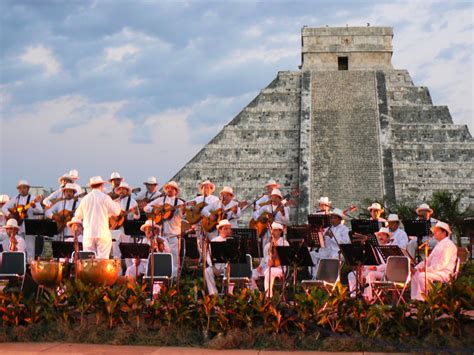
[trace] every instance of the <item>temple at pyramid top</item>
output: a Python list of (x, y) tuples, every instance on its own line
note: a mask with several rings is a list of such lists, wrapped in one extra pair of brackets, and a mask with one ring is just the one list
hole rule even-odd
[(314, 28), (302, 27), (302, 59), (301, 70), (325, 71), (332, 70), (380, 70), (393, 69), (391, 59), (393, 51), (392, 44), (393, 31), (391, 27), (332, 27)]

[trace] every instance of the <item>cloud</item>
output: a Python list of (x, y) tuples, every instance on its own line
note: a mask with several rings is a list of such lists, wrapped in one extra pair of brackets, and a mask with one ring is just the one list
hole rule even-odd
[(121, 62), (126, 57), (130, 57), (136, 54), (140, 51), (137, 47), (132, 44), (127, 44), (117, 47), (113, 47), (105, 48), (105, 57), (107, 61), (116, 62)]
[(19, 58), (22, 62), (33, 65), (38, 66), (42, 66), (44, 70), (44, 74), (47, 76), (57, 75), (61, 70), (61, 65), (54, 55), (52, 50), (40, 44), (41, 45), (27, 47), (23, 54)]

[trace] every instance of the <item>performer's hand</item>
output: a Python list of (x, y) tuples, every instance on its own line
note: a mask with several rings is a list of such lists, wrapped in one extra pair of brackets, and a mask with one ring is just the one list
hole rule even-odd
[(369, 268), (368, 269), (371, 271), (376, 271), (377, 270), (376, 266), (372, 265), (367, 267)]
[(257, 271), (260, 275), (263, 271), (263, 268), (260, 266), (257, 267)]

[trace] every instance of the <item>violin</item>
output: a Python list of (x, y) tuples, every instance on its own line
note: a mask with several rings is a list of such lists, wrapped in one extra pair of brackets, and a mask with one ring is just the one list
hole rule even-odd
[(9, 238), (10, 242), (9, 251), (12, 252), (18, 251), (17, 244), (18, 246), (18, 242), (15, 236), (13, 236)]

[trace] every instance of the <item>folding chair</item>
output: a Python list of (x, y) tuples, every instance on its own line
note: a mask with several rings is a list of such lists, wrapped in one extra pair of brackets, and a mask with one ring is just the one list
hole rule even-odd
[(410, 282), (410, 259), (405, 256), (389, 256), (387, 260), (384, 280), (373, 282), (371, 285), (376, 298), (384, 305), (382, 294), (392, 293), (396, 295), (397, 299), (396, 305), (398, 306), (401, 301), (406, 302), (403, 296)]
[(21, 281), (21, 291), (23, 288), (25, 278), (26, 268), (26, 254), (23, 252), (0, 252), (1, 257), (0, 272), (0, 280), (15, 281)]
[(320, 259), (318, 265), (316, 273), (316, 279), (312, 280), (302, 280), (302, 286), (306, 294), (310, 293), (311, 288), (316, 287), (325, 290), (328, 294), (332, 294), (335, 288), (337, 283), (340, 279), (340, 263), (338, 259), (331, 259), (328, 258), (324, 259)]
[[(252, 257), (250, 254), (246, 254), (246, 264), (238, 263), (230, 263), (230, 274), (229, 283), (234, 285), (243, 285), (248, 288), (250, 287), (252, 274)], [(224, 289), (227, 284), (227, 275), (224, 271), (222, 287), (222, 292), (224, 292)]]
[[(173, 285), (172, 284), (173, 270), (173, 258), (172, 254), (168, 253), (154, 253), (149, 255), (146, 269), (145, 273), (144, 280), (152, 281), (154, 285), (156, 281), (160, 285), (165, 283), (169, 286)], [(154, 265), (152, 270), (152, 256)], [(153, 269), (153, 277), (151, 272)]]

